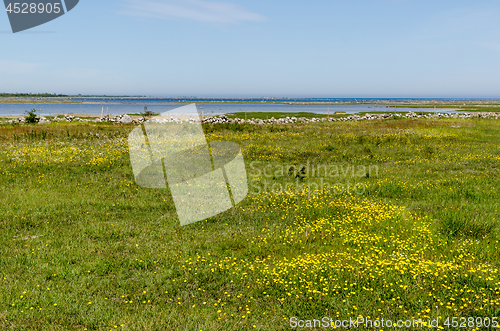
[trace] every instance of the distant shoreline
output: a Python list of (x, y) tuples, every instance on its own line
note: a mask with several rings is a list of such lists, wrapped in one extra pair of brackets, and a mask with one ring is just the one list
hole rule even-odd
[(63, 97), (0, 97), (0, 104), (83, 104), (108, 105), (125, 105), (144, 104), (143, 100), (154, 100), (159, 103), (162, 100), (169, 104), (188, 104), (192, 103), (203, 104), (240, 104), (285, 105), (335, 106), (344, 105), (372, 105), (380, 107), (431, 108), (448, 108), (500, 106), (500, 99), (447, 99), (407, 98), (364, 98), (358, 98), (363, 101), (356, 102), (344, 101), (332, 101), (334, 100), (352, 100), (357, 98), (332, 98), (331, 102), (326, 98), (298, 98), (289, 100), (277, 98), (242, 98), (240, 102), (232, 98), (180, 98), (146, 97), (78, 97), (67, 96)]
[[(413, 108), (434, 108), (438, 109), (457, 108), (463, 108), (468, 111), (467, 107), (500, 107), (500, 103), (488, 103), (486, 104), (482, 103), (466, 104), (466, 106), (458, 104), (445, 104), (435, 105), (412, 103), (411, 104), (405, 103), (396, 104), (392, 103), (371, 103), (367, 102), (359, 103), (347, 103), (309, 102), (265, 102), (265, 103), (253, 101), (239, 102), (228, 101), (224, 102), (214, 101), (180, 101), (176, 102), (164, 102), (170, 104), (189, 104), (193, 103), (200, 104), (247, 104), (264, 105), (264, 104), (271, 105), (291, 105), (289, 106), (297, 105), (326, 106), (337, 106), (360, 105), (372, 105), (388, 109), (396, 107)], [(126, 102), (94, 102), (84, 101), (80, 102), (70, 101), (61, 101), (57, 102), (53, 101), (25, 100), (0, 100), (0, 104), (74, 104), (107, 105), (131, 105), (140, 104), (142, 103)]]

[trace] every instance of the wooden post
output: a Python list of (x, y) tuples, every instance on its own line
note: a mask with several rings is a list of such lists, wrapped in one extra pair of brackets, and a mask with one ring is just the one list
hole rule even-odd
[(109, 121), (109, 107), (107, 107), (107, 121)]
[(102, 107), (101, 118), (103, 118), (103, 108), (105, 107)]

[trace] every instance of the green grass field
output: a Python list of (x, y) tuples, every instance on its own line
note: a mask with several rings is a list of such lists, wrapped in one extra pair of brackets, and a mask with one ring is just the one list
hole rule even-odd
[(136, 186), (128, 154), (127, 137), (134, 126), (59, 123), (42, 126), (0, 126), (0, 330), (290, 330), (290, 317), (308, 320), (329, 317), (333, 319), (365, 318), (398, 320), (440, 318), (441, 327), (447, 317), (496, 317), (500, 316), (499, 234), (500, 122), (493, 120), (401, 120), (341, 122), (266, 126), (229, 124), (203, 126), (209, 141), (228, 140), (241, 144), (247, 168), (250, 195), (237, 207), (205, 221), (180, 227), (169, 191)]
[[(252, 118), (257, 119), (271, 119), (273, 116), (275, 119), (289, 117), (294, 117), (298, 118), (303, 117), (310, 119), (311, 118), (325, 118), (329, 115), (324, 114), (305, 112), (297, 112), (293, 113), (277, 112), (247, 112), (246, 114), (247, 120)], [(236, 118), (245, 119), (245, 112), (234, 112), (226, 115), (230, 118)], [(330, 116), (332, 117), (337, 116), (332, 113)], [(346, 117), (345, 113), (343, 116)]]

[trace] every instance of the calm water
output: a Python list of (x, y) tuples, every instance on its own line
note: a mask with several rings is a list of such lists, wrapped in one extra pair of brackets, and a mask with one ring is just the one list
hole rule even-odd
[[(100, 115), (104, 106), (104, 115), (109, 108), (109, 114), (137, 114), (143, 112), (145, 105), (152, 112), (160, 113), (171, 110), (180, 106), (185, 105), (185, 103), (173, 102), (173, 99), (126, 99), (116, 100), (98, 99), (88, 100), (99, 104), (87, 104), (83, 103), (75, 104), (0, 104), (0, 115), (23, 115), (26, 110), (34, 109), (41, 110), (41, 115), (48, 116), (58, 114), (77, 114)], [(386, 107), (387, 106), (365, 105), (294, 105), (261, 103), (239, 104), (217, 103), (202, 103), (210, 100), (206, 99), (196, 103), (200, 111), (203, 111), (205, 115), (230, 113), (237, 112), (244, 112), (246, 107), (247, 112), (288, 112), (293, 113), (298, 112), (327, 113), (329, 108), (330, 113), (339, 112), (354, 113), (361, 112), (394, 111), (394, 106)], [(434, 112), (434, 108), (406, 108), (397, 106), (398, 111), (430, 112)], [(356, 99), (342, 99), (343, 102), (354, 102)], [(317, 101), (310, 99), (301, 99), (298, 101)], [(238, 99), (224, 99), (227, 101), (238, 101)], [(441, 113), (452, 109), (440, 109)]]

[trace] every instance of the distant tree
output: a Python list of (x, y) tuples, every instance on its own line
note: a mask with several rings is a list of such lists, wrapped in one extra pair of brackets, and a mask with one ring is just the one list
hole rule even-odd
[(143, 120), (145, 120), (153, 116), (158, 115), (158, 114), (151, 111), (147, 109), (147, 105), (146, 107), (145, 105), (144, 110), (141, 114), (143, 118)]
[(25, 121), (26, 123), (37, 124), (39, 121), (39, 119), (36, 114), (37, 110), (36, 109), (32, 109), (31, 111), (26, 110), (25, 113), (27, 116), (25, 117)]
[(67, 95), (59, 94), (40, 93), (36, 94), (26, 93), (0, 93), (0, 97), (32, 97), (30, 98), (37, 97), (67, 97)]

